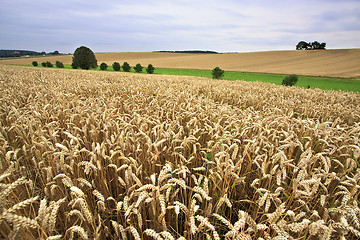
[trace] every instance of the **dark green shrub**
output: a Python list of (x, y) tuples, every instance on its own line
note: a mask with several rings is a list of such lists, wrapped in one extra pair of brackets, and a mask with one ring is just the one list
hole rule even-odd
[(115, 72), (116, 71), (120, 71), (121, 66), (120, 65), (118, 62), (114, 62), (112, 65), (112, 66)]
[(103, 70), (107, 70), (108, 65), (104, 62), (103, 61), (100, 65), (100, 69)]
[(74, 51), (73, 58), (72, 67), (75, 68), (79, 68), (88, 70), (88, 69), (97, 67), (97, 61), (93, 51), (88, 48), (84, 46), (82, 46), (78, 48)]
[(73, 63), (72, 62), (71, 66), (73, 69), (77, 69), (79, 67), (77, 66)]
[(44, 67), (46, 67), (46, 62), (42, 62), (41, 65)]
[(220, 69), (219, 67), (215, 67), (212, 71), (212, 78), (215, 79), (220, 79), (224, 74), (224, 70)]
[(308, 43), (304, 41), (300, 41), (296, 46), (296, 50), (306, 50), (310, 48), (310, 44), (308, 44)]
[(64, 68), (64, 64), (62, 62), (58, 61), (57, 60), (55, 64), (57, 68)]
[(130, 72), (131, 68), (131, 66), (126, 62), (124, 62), (122, 66), (123, 71), (126, 72)]
[(136, 66), (134, 68), (135, 72), (139, 73), (142, 72), (143, 68), (139, 62), (137, 65), (136, 63)]
[(32, 65), (36, 67), (37, 65), (38, 67), (38, 62), (37, 61), (33, 61), (32, 64)]
[(147, 68), (146, 67), (146, 72), (149, 74), (153, 74), (155, 69), (152, 64), (149, 64)]
[(307, 50), (320, 49), (324, 49), (326, 48), (326, 44), (325, 42), (321, 43), (317, 41), (311, 42), (308, 43), (304, 41), (300, 41), (296, 46), (296, 50)]
[(293, 86), (297, 83), (298, 79), (298, 76), (295, 74), (291, 74), (293, 75), (289, 75), (284, 78), (282, 82), (282, 85), (287, 86)]
[(53, 64), (51, 62), (47, 61), (46, 63), (46, 67), (53, 67)]

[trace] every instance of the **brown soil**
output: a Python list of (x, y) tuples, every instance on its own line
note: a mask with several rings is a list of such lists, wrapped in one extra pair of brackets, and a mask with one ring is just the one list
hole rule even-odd
[[(151, 63), (156, 67), (163, 68), (180, 68), (203, 69), (212, 69), (217, 66), (227, 71), (257, 72), (268, 73), (291, 74), (334, 77), (355, 78), (360, 78), (360, 49), (333, 49), (335, 50), (283, 51), (253, 52), (249, 53), (202, 54), (169, 53), (149, 52), (142, 52), (96, 53), (98, 63), (105, 62), (110, 65), (115, 61), (121, 64), (126, 61), (133, 66), (138, 63), (146, 66)], [(72, 55), (66, 55), (64, 56), (57, 56), (34, 58), (25, 58), (19, 59), (1, 60), (0, 63), (9, 64), (29, 64), (33, 61), (43, 62), (48, 61), (54, 62), (57, 60), (61, 61), (65, 64), (71, 64), (72, 59)]]

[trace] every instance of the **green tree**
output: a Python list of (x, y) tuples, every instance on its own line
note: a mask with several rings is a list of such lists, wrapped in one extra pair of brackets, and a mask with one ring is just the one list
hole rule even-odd
[(296, 50), (306, 50), (310, 48), (310, 44), (308, 44), (308, 43), (304, 41), (300, 41), (296, 46)]
[(74, 69), (78, 69), (78, 66), (73, 63), (72, 62), (71, 67)]
[(289, 75), (284, 78), (282, 82), (282, 85), (287, 86), (293, 86), (297, 83), (298, 79), (298, 76), (295, 74), (291, 74), (293, 75)]
[(51, 62), (47, 61), (46, 63), (46, 67), (53, 67), (53, 64)]
[(46, 62), (42, 62), (41, 65), (44, 67), (46, 67)]
[(136, 63), (136, 66), (134, 68), (135, 72), (139, 73), (142, 72), (143, 68), (139, 62), (137, 65)]
[(126, 72), (130, 72), (131, 68), (131, 66), (126, 62), (124, 62), (122, 66), (123, 71)]
[(317, 42), (319, 41), (315, 41), (311, 43), (310, 44), (312, 49), (325, 49), (326, 45), (326, 44), (325, 42), (321, 43)]
[(72, 67), (75, 68), (79, 68), (88, 70), (88, 69), (97, 67), (97, 61), (95, 55), (92, 50), (84, 46), (80, 46), (82, 47), (77, 48), (74, 53), (73, 56)]
[(120, 71), (121, 66), (120, 65), (118, 62), (114, 62), (112, 65), (112, 66), (115, 72), (116, 71)]
[(103, 70), (107, 70), (108, 65), (104, 62), (103, 61), (100, 65), (100, 69)]
[(220, 79), (224, 74), (224, 70), (220, 69), (222, 68), (216, 67), (212, 70), (212, 78), (215, 79)]
[(147, 68), (146, 67), (146, 72), (149, 74), (153, 74), (155, 69), (152, 64), (149, 64)]
[(304, 41), (300, 41), (296, 46), (296, 50), (306, 50), (321, 49), (325, 49), (326, 45), (326, 43), (325, 42), (321, 43), (317, 42), (319, 41), (310, 42), (308, 43)]
[(62, 62), (58, 61), (57, 60), (55, 64), (57, 68), (64, 68), (64, 64)]
[(37, 65), (38, 67), (38, 62), (37, 61), (33, 61), (32, 64), (32, 65), (36, 67)]
[(315, 41), (311, 44), (313, 49), (319, 49), (321, 45), (318, 41)]

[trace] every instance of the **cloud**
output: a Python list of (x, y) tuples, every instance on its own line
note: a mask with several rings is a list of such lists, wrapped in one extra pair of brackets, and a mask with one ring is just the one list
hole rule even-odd
[(40, 0), (34, 1), (14, 0), (9, 2), (0, 9), (0, 29), (3, 35), (0, 41), (1, 48), (22, 48), (46, 51), (58, 50), (65, 52), (71, 52), (79, 45), (88, 45), (95, 51), (141, 51), (164, 50), (198, 49), (222, 51), (253, 51), (283, 49), (293, 49), (297, 42), (301, 40), (312, 41), (327, 41), (329, 47), (360, 47), (359, 21), (360, 15), (360, 1), (350, 0), (339, 1), (331, 0), (305, 0), (301, 1), (289, 0), (270, 1), (264, 0), (241, 1), (231, 0), (177, 0), (173, 1), (155, 0), (124, 1), (106, 0), (100, 2), (77, 0), (48, 1)]

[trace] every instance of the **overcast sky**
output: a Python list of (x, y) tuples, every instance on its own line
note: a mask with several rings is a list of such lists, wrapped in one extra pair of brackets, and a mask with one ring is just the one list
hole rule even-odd
[(328, 49), (339, 48), (360, 48), (360, 0), (214, 0), (104, 0), (100, 1), (82, 0), (0, 0), (0, 49), (21, 49), (50, 52), (56, 50), (65, 53), (73, 53), (78, 46), (84, 45), (89, 47), (96, 52), (138, 52), (162, 50), (212, 50), (222, 52), (240, 52), (294, 49), (299, 40), (326, 42)]

